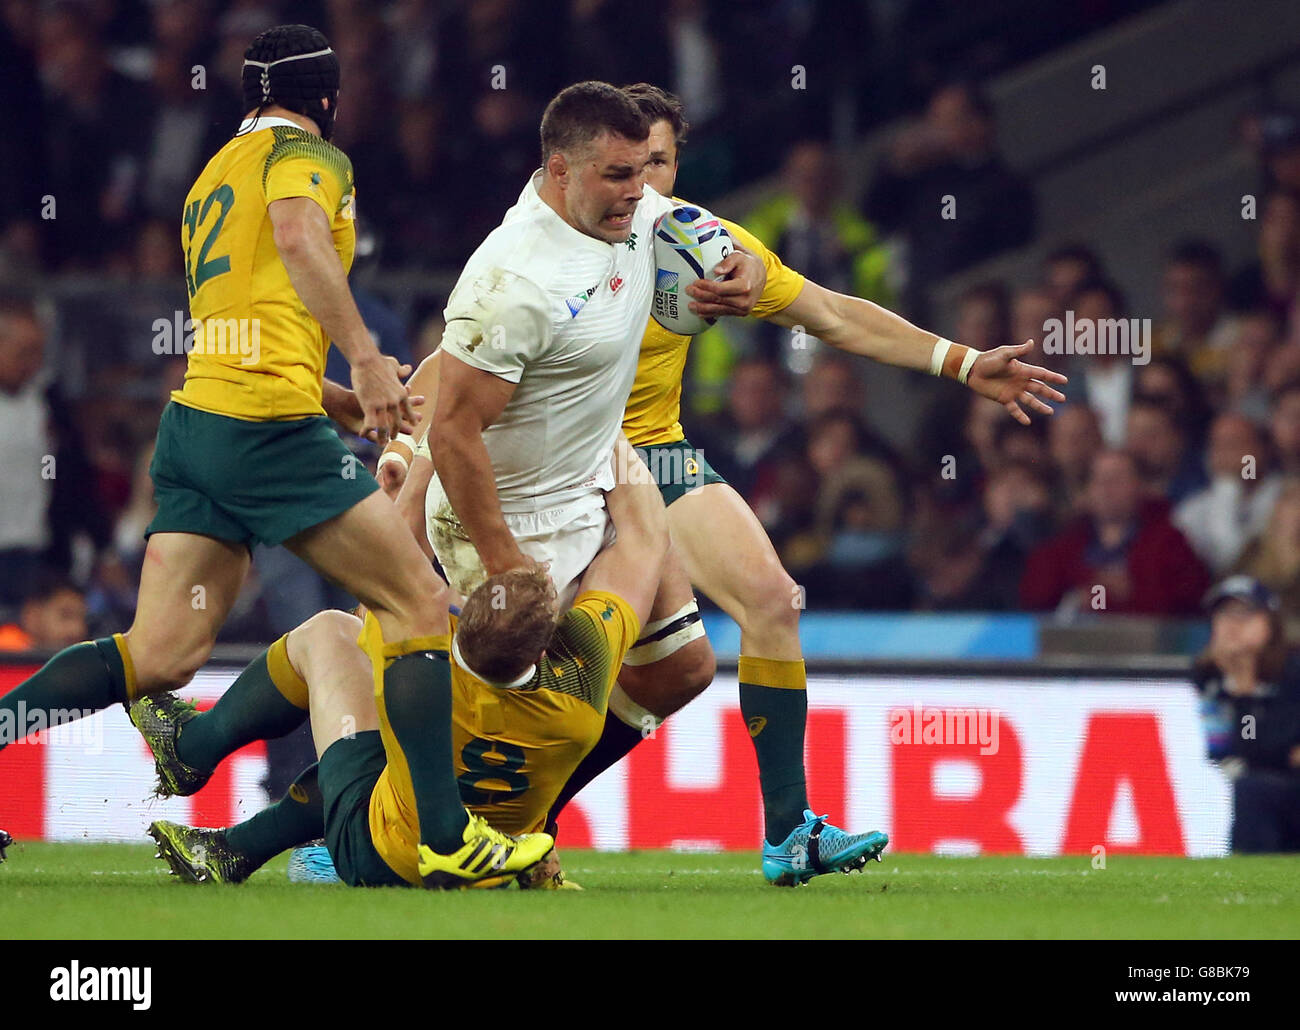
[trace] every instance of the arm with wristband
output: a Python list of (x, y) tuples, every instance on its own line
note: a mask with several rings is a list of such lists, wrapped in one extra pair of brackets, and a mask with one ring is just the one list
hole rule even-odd
[(1063, 385), (1068, 381), (1065, 375), (1022, 360), (1034, 347), (1034, 340), (981, 352), (927, 332), (898, 315), (867, 300), (836, 293), (808, 280), (793, 302), (768, 317), (772, 321), (787, 327), (800, 326), (804, 332), (838, 349), (889, 364), (955, 380), (1002, 404), (1016, 420), (1028, 425), (1030, 417), (1026, 410), (1048, 416), (1054, 411), (1046, 401), (1065, 401), (1065, 397), (1052, 384)]
[(406, 385), (413, 394), (425, 399), (410, 426), (405, 426), (385, 447), (378, 461), (377, 476), (381, 486), (389, 497), (396, 499), (404, 484), (420, 445), (426, 438), (433, 405), (428, 399), (436, 399), (438, 384), (438, 360), (439, 350), (424, 359)]

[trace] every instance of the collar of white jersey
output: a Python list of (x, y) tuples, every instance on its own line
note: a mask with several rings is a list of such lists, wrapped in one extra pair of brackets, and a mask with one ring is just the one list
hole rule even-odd
[(283, 126), (302, 129), (297, 123), (283, 117), (262, 115), (264, 116), (246, 118), (240, 125), (235, 135), (244, 135), (248, 133), (278, 126)]
[(593, 253), (612, 258), (615, 245), (585, 234), (567, 222), (541, 197), (538, 187), (545, 172), (540, 168), (533, 173), (520, 195), (516, 205), (521, 214), (533, 214), (554, 228), (573, 244), (582, 246)]

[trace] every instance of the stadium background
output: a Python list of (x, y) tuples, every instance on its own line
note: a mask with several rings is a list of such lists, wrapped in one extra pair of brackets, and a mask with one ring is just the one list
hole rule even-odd
[[(0, 691), (65, 641), (127, 626), (151, 501), (145, 468), (159, 410), (184, 371), (183, 355), (158, 352), (158, 325), (186, 317), (177, 221), (184, 190), (240, 117), (235, 92), (242, 49), (260, 29), (285, 20), (320, 25), (340, 55), (344, 85), (336, 141), (355, 162), (362, 242), (353, 281), (363, 313), (387, 352), (418, 359), (437, 345), (441, 307), (461, 261), (498, 219), (536, 163), (536, 124), (547, 97), (578, 78), (660, 82), (680, 94), (693, 124), (677, 191), (743, 223), (821, 284), (875, 299), (948, 336), (981, 348), (1041, 335), (1046, 318), (1150, 318), (1157, 356), (1148, 364), (1076, 356), (1048, 359), (1071, 374), (1070, 406), (1029, 430), (952, 384), (835, 357), (820, 346), (755, 324), (721, 325), (693, 343), (683, 419), (692, 437), (755, 507), (806, 595), (803, 636), (812, 674), (809, 761), (813, 801), (853, 825), (882, 827), (902, 850), (1226, 852), (1232, 784), (1207, 754), (1206, 711), (1189, 673), (1208, 636), (1199, 599), (1213, 579), (1244, 569), (1279, 591), (1289, 632), (1300, 634), (1300, 454), (1300, 12), (1293, 4), (1099, 0), (1042, 8), (1019, 0), (633, 4), (618, 2), (150, 2), (6, 0), (0, 7), (0, 486)], [(566, 832), (569, 844), (753, 848), (760, 815), (753, 758), (734, 704), (735, 626), (714, 612), (707, 623), (724, 668), (711, 691), (584, 794)], [(303, 741), (250, 751), (195, 799), (145, 807), (151, 764), (126, 720), (115, 711), (0, 756), (0, 812), (18, 837), (131, 840), (159, 814), (219, 823), (248, 814), (292, 775)], [(1101, 611), (1057, 544), (1088, 519), (1086, 481), (1102, 445), (1132, 450), (1141, 474), (1134, 516), (1160, 529), (1177, 582), (1138, 560)], [(338, 598), (284, 551), (265, 551), (196, 693), (210, 701), (257, 648)], [(962, 709), (999, 713), (999, 748), (893, 741), (899, 714)], [(1220, 533), (1215, 486), (1253, 455), (1259, 471)]]

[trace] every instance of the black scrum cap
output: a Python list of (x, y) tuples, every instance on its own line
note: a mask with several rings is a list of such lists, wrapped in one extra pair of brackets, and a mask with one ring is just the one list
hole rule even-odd
[(340, 82), (339, 62), (326, 37), (317, 29), (304, 25), (282, 25), (271, 28), (256, 37), (246, 52), (242, 75), (242, 87), (245, 110), (257, 108), (273, 103), (307, 115), (319, 113), (311, 109), (322, 97), (336, 98)]

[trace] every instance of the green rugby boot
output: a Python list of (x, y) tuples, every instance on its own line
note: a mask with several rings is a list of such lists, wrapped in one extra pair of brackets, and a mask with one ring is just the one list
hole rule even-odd
[(203, 771), (190, 766), (180, 760), (177, 753), (177, 740), (182, 726), (199, 714), (195, 704), (168, 691), (140, 698), (129, 709), (130, 718), (148, 744), (154, 757), (158, 779), (154, 792), (157, 797), (191, 796), (204, 786), (212, 774), (211, 770)]
[(246, 857), (232, 849), (226, 839), (224, 830), (189, 827), (167, 821), (155, 821), (148, 827), (148, 832), (158, 845), (157, 857), (162, 859), (169, 865), (171, 874), (193, 883), (239, 884), (243, 882), (255, 871)]

